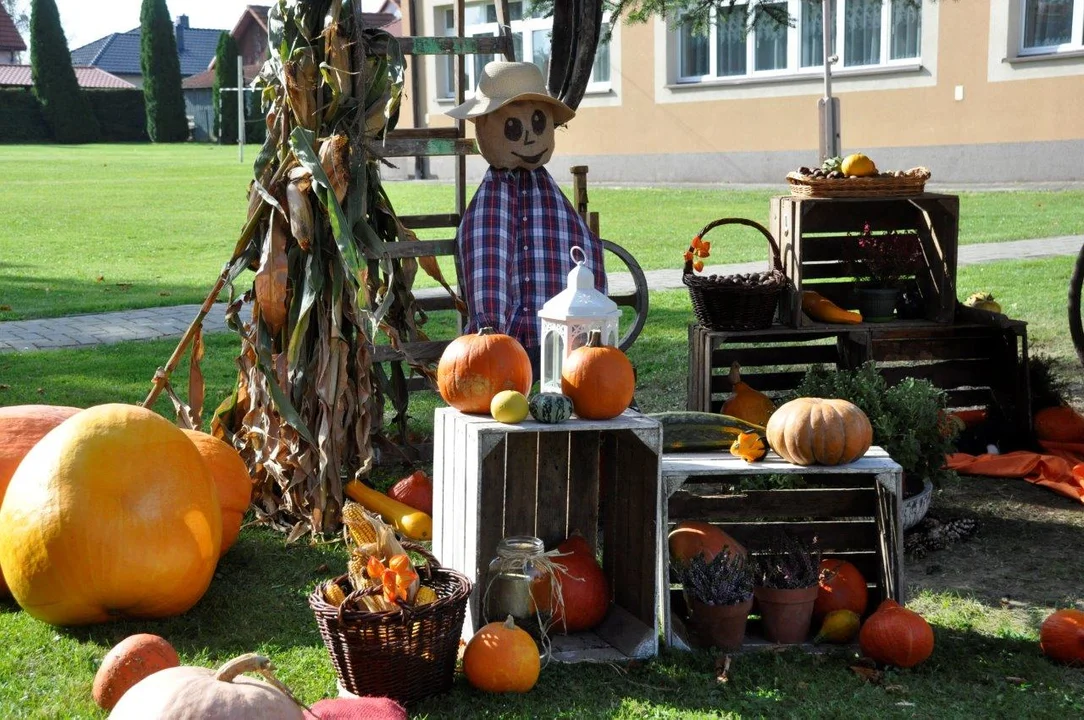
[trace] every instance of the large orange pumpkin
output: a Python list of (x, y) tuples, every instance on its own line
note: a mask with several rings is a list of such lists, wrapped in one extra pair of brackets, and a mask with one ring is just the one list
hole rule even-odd
[(94, 679), (92, 693), (94, 701), (105, 710), (111, 710), (125, 693), (129, 689), (144, 678), (162, 669), (179, 666), (180, 662), (177, 652), (168, 641), (157, 635), (142, 633), (127, 637), (109, 651), (103, 659)]
[(832, 611), (841, 610), (849, 610), (860, 617), (865, 613), (868, 600), (868, 590), (866, 581), (859, 570), (852, 563), (837, 559), (823, 559), (820, 564), (820, 575), (818, 593), (813, 612), (815, 618), (822, 618)]
[(13, 476), (0, 513), (0, 561), (15, 599), (32, 617), (56, 625), (78, 625), (123, 618), (154, 618), (176, 615), (193, 607), (209, 586), (219, 555), (222, 528), (221, 513), (213, 477), (192, 442), (173, 424), (149, 410), (134, 405), (110, 404), (86, 409), (63, 422), (31, 449)]
[(619, 348), (602, 345), (600, 331), (592, 330), (587, 344), (574, 350), (566, 357), (562, 366), (562, 392), (572, 400), (576, 415), (583, 419), (605, 420), (618, 416), (626, 410), (634, 397), (635, 379), (633, 368), (627, 357)]
[(491, 328), (483, 328), (477, 334), (459, 336), (447, 346), (438, 364), (437, 379), (440, 395), (449, 405), (465, 413), (489, 413), (492, 398), (501, 391), (512, 390), (528, 395), (532, 384), (532, 372), (530, 358), (520, 343), (513, 337), (497, 333)]
[(559, 545), (557, 550), (568, 555), (555, 558), (554, 562), (565, 567), (565, 571), (556, 571), (560, 581), (560, 595), (563, 603), (554, 603), (553, 626), (558, 632), (569, 633), (591, 629), (601, 623), (610, 608), (610, 588), (607, 579), (585, 539), (574, 535)]
[(510, 692), (525, 693), (533, 688), (539, 676), (541, 667), (539, 651), (534, 639), (524, 630), (515, 625), (510, 614), (505, 622), (490, 622), (472, 636), (465, 649), (463, 659), (464, 674), (472, 686), (481, 690), (495, 693)]
[(1058, 406), (1041, 409), (1034, 416), (1035, 435), (1040, 440), (1059, 442), (1084, 442), (1084, 418), (1072, 408), (1067, 406)]
[(220, 551), (220, 556), (225, 554), (237, 539), (244, 515), (250, 505), (252, 490), (252, 479), (244, 462), (239, 453), (230, 445), (224, 441), (203, 432), (185, 429), (183, 431), (194, 444), (210, 470), (216, 486), (222, 517), (222, 537)]
[[(17, 406), (0, 407), (0, 504), (2, 504), (7, 487), (14, 472), (29, 450), (50, 431), (65, 420), (82, 410), (74, 407), (43, 405), (21, 405)], [(9, 595), (7, 584), (0, 570), (0, 596)]]
[(872, 444), (872, 429), (869, 419), (860, 408), (846, 400), (813, 398), (794, 399), (773, 412), (766, 427), (767, 439), (773, 450), (790, 463), (805, 466), (817, 464), (824, 465), (836, 465), (850, 463), (862, 457)]
[(729, 548), (731, 554), (739, 554), (744, 557), (748, 554), (746, 548), (731, 536), (716, 526), (700, 521), (684, 521), (677, 524), (668, 536), (668, 545), (671, 560), (680, 563), (686, 563), (696, 555), (701, 555), (705, 561), (709, 562), (725, 548)]
[(862, 653), (879, 663), (904, 668), (910, 668), (926, 660), (932, 653), (934, 646), (934, 635), (931, 627), (919, 614), (905, 608), (892, 600), (885, 600), (863, 624), (859, 634), (859, 642)]
[(1040, 628), (1040, 648), (1045, 655), (1056, 661), (1076, 666), (1084, 666), (1084, 611), (1073, 609), (1063, 609), (1054, 612), (1044, 620)]

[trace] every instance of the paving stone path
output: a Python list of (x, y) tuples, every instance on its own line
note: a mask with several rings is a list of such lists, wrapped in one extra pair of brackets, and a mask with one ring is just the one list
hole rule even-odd
[[(86, 347), (123, 341), (181, 337), (198, 312), (199, 305), (179, 305), (108, 313), (71, 316), (60, 318), (0, 322), (0, 352)], [(1056, 256), (1076, 256), (1084, 242), (1084, 235), (1058, 237), (960, 246), (958, 266), (1006, 260), (1033, 259)], [(680, 268), (646, 271), (648, 286), (653, 290), (683, 288)], [(704, 272), (720, 274), (756, 272), (765, 269), (765, 262), (758, 262), (706, 267)], [(203, 323), (205, 331), (211, 333), (227, 331), (224, 319), (225, 304), (216, 304)], [(612, 290), (630, 290), (633, 284), (628, 273), (612, 273), (608, 276)], [(419, 292), (444, 292), (439, 289)]]

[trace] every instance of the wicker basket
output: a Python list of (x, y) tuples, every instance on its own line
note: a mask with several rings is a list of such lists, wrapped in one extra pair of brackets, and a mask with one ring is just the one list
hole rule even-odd
[(742, 276), (699, 276), (694, 274), (691, 261), (686, 261), (683, 272), (683, 283), (688, 287), (693, 308), (700, 324), (711, 330), (756, 330), (768, 328), (773, 322), (779, 299), (787, 284), (787, 279), (782, 270), (778, 245), (768, 230), (755, 221), (741, 218), (723, 218), (712, 222), (703, 228), (698, 235), (702, 238), (712, 229), (726, 224), (740, 224), (755, 228), (765, 236), (770, 247), (772, 270), (765, 272), (752, 274), (750, 282), (744, 284)]
[[(439, 599), (422, 607), (379, 612), (348, 608), (350, 598), (340, 607), (333, 606), (324, 599), (321, 582), (309, 597), (309, 604), (314, 613), (325, 645), (331, 657), (341, 686), (354, 695), (390, 697), (406, 705), (448, 691), (452, 686), (466, 608), (473, 584), (465, 575), (440, 566), (436, 559), (422, 547), (405, 541), (403, 547), (426, 557), (426, 564), (418, 570), (424, 584), (433, 588)], [(350, 583), (346, 574), (333, 580), (349, 594)]]
[(927, 168), (919, 167), (906, 171), (902, 176), (885, 176), (830, 179), (826, 178), (816, 178), (796, 172), (790, 173), (786, 176), (792, 196), (815, 198), (894, 198), (915, 196), (924, 193), (925, 184), (931, 174)]

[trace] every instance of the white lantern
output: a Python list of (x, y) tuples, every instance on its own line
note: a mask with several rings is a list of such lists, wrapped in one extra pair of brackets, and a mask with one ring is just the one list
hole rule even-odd
[(594, 276), (585, 265), (586, 257), (581, 247), (574, 246), (569, 253), (576, 265), (569, 273), (567, 288), (546, 302), (538, 313), (541, 324), (541, 392), (561, 392), (561, 383), (563, 360), (576, 348), (586, 345), (592, 330), (600, 330), (603, 345), (615, 346), (618, 341), (618, 323), (621, 313), (617, 305), (609, 298), (595, 289)]

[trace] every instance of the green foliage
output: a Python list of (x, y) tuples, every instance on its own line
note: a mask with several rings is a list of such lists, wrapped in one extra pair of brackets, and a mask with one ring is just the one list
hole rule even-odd
[(101, 130), (101, 139), (106, 142), (148, 142), (144, 95), (142, 91), (137, 89), (110, 89), (108, 90), (88, 90), (86, 94)]
[(801, 538), (783, 530), (774, 537), (767, 547), (756, 556), (757, 570), (757, 582), (762, 587), (778, 589), (798, 589), (807, 588), (818, 583), (821, 552), (816, 546), (816, 539), (811, 543), (807, 543)]
[(54, 139), (60, 143), (85, 143), (97, 141), (99, 130), (88, 101), (78, 84), (71, 62), (70, 53), (54, 0), (33, 0), (30, 26), (31, 48), (31, 69), (35, 94), (41, 103), (43, 115)]
[(153, 142), (182, 142), (188, 139), (189, 133), (182, 88), (179, 60), (173, 26), (165, 0), (143, 0), (140, 16), (141, 28), (141, 63), (148, 135)]
[(230, 33), (224, 31), (219, 38), (215, 60), (215, 78), (212, 91), (212, 102), (214, 109), (214, 134), (220, 144), (237, 144), (237, 90), (223, 92), (221, 88), (234, 88), (238, 87), (237, 67), (238, 45)]
[(45, 142), (50, 139), (48, 127), (42, 114), (41, 103), (31, 90), (20, 88), (2, 88), (0, 92), (0, 139), (5, 143), (30, 143)]
[(686, 592), (692, 597), (705, 604), (715, 606), (735, 605), (749, 600), (752, 596), (754, 579), (752, 565), (748, 563), (743, 555), (730, 553), (728, 548), (725, 548), (708, 563), (701, 554), (695, 554), (687, 564), (674, 564), (675, 571)]
[(817, 365), (809, 369), (795, 392), (794, 397), (820, 397), (845, 399), (857, 405), (869, 417), (873, 430), (873, 443), (885, 449), (913, 480), (928, 479), (937, 484), (954, 474), (943, 467), (945, 454), (954, 452), (954, 435), (948, 431), (942, 419), (946, 403), (946, 394), (926, 380), (907, 378), (890, 388), (873, 363), (869, 361), (855, 371), (827, 369)]
[(247, 143), (256, 143), (261, 144), (265, 142), (267, 133), (266, 122), (266, 112), (263, 105), (262, 94), (258, 88), (257, 92), (248, 93), (247, 98), (245, 131)]

